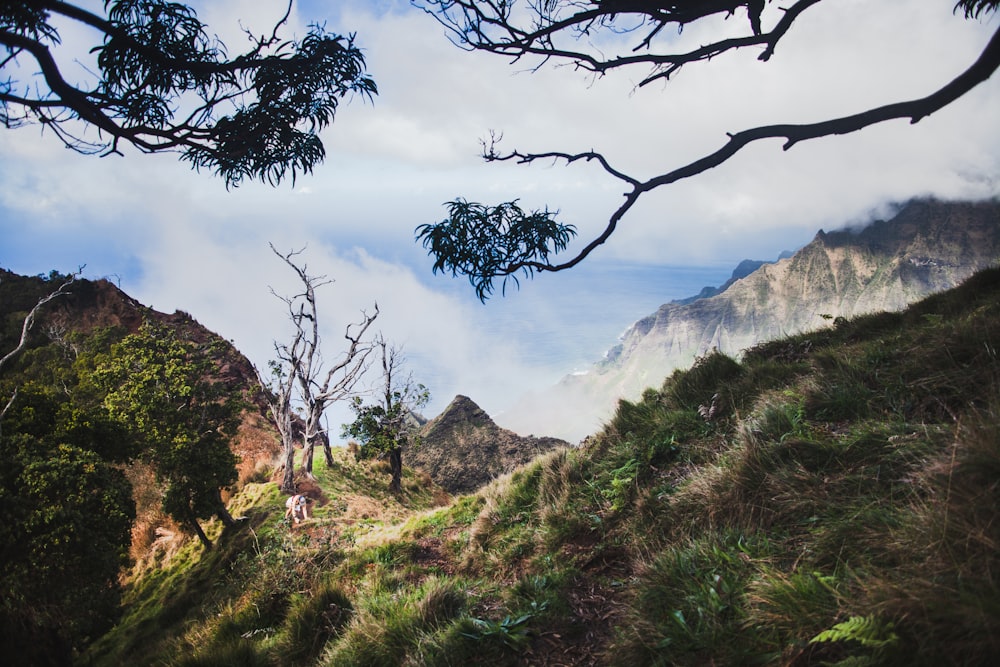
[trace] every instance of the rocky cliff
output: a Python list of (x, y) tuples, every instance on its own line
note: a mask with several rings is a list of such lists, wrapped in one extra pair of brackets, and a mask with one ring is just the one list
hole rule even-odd
[[(733, 280), (709, 296), (668, 303), (631, 326), (608, 353), (586, 373), (565, 377), (548, 395), (531, 397), (534, 411), (543, 402), (554, 419), (573, 414), (573, 421), (554, 424), (545, 431), (571, 439), (589, 432), (610, 415), (619, 398), (636, 399), (646, 387), (657, 386), (675, 369), (688, 367), (698, 357), (714, 348), (733, 356), (764, 340), (830, 325), (836, 317), (849, 318), (874, 311), (899, 310), (929, 294), (956, 286), (975, 272), (1000, 262), (1000, 202), (954, 203), (915, 200), (903, 206), (891, 220), (878, 220), (862, 230), (819, 231), (813, 241), (792, 255), (773, 263), (764, 263), (740, 279)], [(519, 429), (538, 427), (510, 419), (508, 424)]]
[(435, 483), (454, 494), (474, 491), (499, 475), (504, 474), (546, 452), (569, 444), (565, 441), (547, 437), (521, 436), (500, 427), (473, 400), (459, 394), (440, 415), (426, 423), (420, 431), (420, 445), (404, 453), (404, 464), (428, 473)]

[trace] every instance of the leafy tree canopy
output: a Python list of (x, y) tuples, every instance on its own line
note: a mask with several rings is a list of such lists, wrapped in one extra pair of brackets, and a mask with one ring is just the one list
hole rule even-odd
[(197, 519), (206, 518), (225, 511), (218, 491), (237, 481), (236, 458), (227, 442), (237, 429), (239, 412), (243, 405), (240, 395), (213, 378), (215, 371), (211, 344), (202, 349), (178, 339), (172, 330), (147, 322), (139, 330), (112, 347), (111, 355), (94, 372), (95, 381), (107, 392), (104, 402), (110, 414), (143, 441), (155, 464), (158, 475), (166, 484), (163, 501), (164, 510), (179, 522), (188, 524), (198, 532)]
[(94, 452), (68, 444), (57, 444), (25, 434), (17, 434), (0, 439), (3, 464), (0, 468), (0, 588), (5, 592), (0, 603), (0, 644), (5, 656), (27, 660), (26, 664), (57, 664), (68, 659), (69, 652), (106, 631), (118, 617), (120, 597), (118, 578), (122, 568), (127, 565), (135, 509), (129, 484), (121, 471)]
[(411, 374), (402, 375), (404, 360), (401, 349), (390, 345), (381, 335), (376, 343), (381, 352), (382, 386), (379, 397), (367, 403), (362, 396), (353, 396), (350, 406), (355, 415), (354, 421), (343, 426), (342, 436), (356, 439), (360, 442), (359, 457), (367, 459), (386, 457), (389, 461), (392, 478), (389, 489), (398, 494), (401, 489), (402, 467), (402, 451), (405, 446), (415, 447), (420, 444), (414, 432), (418, 422), (413, 415), (430, 401), (430, 391), (423, 385), (414, 381)]
[(546, 261), (549, 256), (565, 249), (576, 234), (575, 226), (561, 224), (554, 219), (554, 213), (547, 210), (525, 213), (517, 204), (517, 200), (493, 207), (459, 199), (448, 204), (449, 216), (442, 223), (422, 225), (416, 229), (417, 238), (436, 260), (432, 272), (449, 272), (454, 276), (461, 274), (467, 276), (481, 302), (485, 301), (494, 291), (492, 278), (497, 275), (505, 275), (501, 288), (504, 292), (508, 277), (518, 284), (517, 273), (508, 271), (509, 267), (518, 266), (525, 277), (531, 277), (535, 269), (534, 258)]
[[(39, 122), (68, 147), (83, 154), (116, 154), (123, 142), (145, 153), (175, 151), (196, 169), (210, 169), (232, 187), (248, 178), (276, 184), (287, 177), (309, 172), (326, 157), (318, 132), (332, 123), (341, 101), (355, 94), (371, 99), (377, 92), (376, 84), (366, 73), (364, 56), (351, 35), (334, 34), (315, 24), (302, 39), (285, 39), (278, 34), (288, 18), (292, 4), (270, 32), (255, 36), (247, 29), (250, 49), (231, 57), (225, 44), (210, 35), (191, 6), (164, 0), (106, 0), (100, 14), (76, 4), (52, 0), (25, 2), (0, 1), (0, 124), (10, 129)], [(94, 37), (94, 73), (91, 82), (75, 83), (77, 72), (66, 69), (78, 54), (62, 45), (59, 28), (69, 23), (86, 26)]]
[[(668, 79), (681, 68), (743, 49), (755, 49), (761, 62), (774, 58), (777, 46), (804, 12), (816, 13), (824, 0), (794, 0), (787, 3), (743, 0), (413, 0), (415, 4), (438, 20), (459, 48), (494, 53), (516, 61), (527, 59), (536, 69), (548, 62), (566, 63), (599, 76), (615, 70), (643, 68), (638, 86)], [(568, 259), (559, 263), (549, 258), (566, 249), (573, 229), (554, 220), (554, 212), (523, 212), (511, 203), (494, 207), (460, 200), (447, 204), (449, 215), (443, 222), (417, 227), (417, 238), (434, 258), (434, 269), (468, 276), (481, 301), (492, 295), (496, 279), (504, 285), (511, 277), (572, 268), (608, 239), (643, 194), (715, 168), (755, 141), (783, 138), (785, 150), (804, 140), (854, 132), (892, 119), (909, 119), (912, 124), (948, 105), (988, 79), (1000, 65), (1000, 33), (998, 29), (977, 60), (949, 82), (919, 99), (903, 101), (811, 124), (781, 124), (758, 127), (731, 134), (721, 148), (694, 161), (644, 180), (620, 171), (599, 152), (570, 153), (558, 151), (530, 152), (500, 150), (496, 135), (483, 143), (483, 158), (489, 162), (596, 162), (609, 176), (625, 184), (624, 202), (608, 216), (604, 229)], [(997, 10), (1000, 0), (960, 0), (953, 9), (967, 19), (978, 19)], [(694, 25), (705, 28), (707, 42), (689, 51), (678, 51), (670, 35)], [(729, 18), (739, 34), (718, 32), (718, 18)]]

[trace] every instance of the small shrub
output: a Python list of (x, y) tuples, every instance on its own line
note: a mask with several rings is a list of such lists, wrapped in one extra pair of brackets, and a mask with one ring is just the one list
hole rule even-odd
[(422, 648), (423, 658), (419, 664), (429, 667), (455, 667), (461, 665), (489, 665), (493, 667), (503, 667), (524, 664), (520, 658), (521, 651), (511, 649), (501, 641), (492, 641), (480, 635), (480, 625), (476, 619), (467, 616), (459, 619), (437, 633), (427, 638)]

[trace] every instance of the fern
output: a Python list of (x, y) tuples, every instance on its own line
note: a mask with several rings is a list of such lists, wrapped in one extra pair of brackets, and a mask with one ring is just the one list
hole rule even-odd
[(855, 655), (835, 663), (835, 667), (858, 667), (881, 664), (886, 652), (896, 646), (899, 640), (891, 622), (885, 623), (875, 616), (854, 616), (845, 621), (837, 624), (812, 638), (809, 643), (842, 642), (855, 642), (872, 651), (870, 655)]

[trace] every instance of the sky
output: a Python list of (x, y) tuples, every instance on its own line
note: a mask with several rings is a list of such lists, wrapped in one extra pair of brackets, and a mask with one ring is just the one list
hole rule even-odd
[[(575, 270), (543, 275), (482, 305), (465, 279), (431, 274), (432, 261), (414, 239), (415, 227), (445, 218), (444, 203), (460, 197), (491, 204), (518, 199), (523, 208), (560, 210), (560, 221), (578, 226), (580, 246), (599, 232), (622, 199), (623, 185), (592, 164), (484, 164), (479, 143), (493, 131), (503, 133), (503, 147), (525, 151), (600, 151), (619, 169), (642, 179), (679, 167), (722, 146), (728, 133), (768, 124), (813, 122), (931, 93), (973, 62), (1000, 22), (996, 16), (972, 22), (952, 13), (952, 0), (831, 1), (803, 13), (767, 64), (749, 50), (686, 67), (668, 82), (636, 88), (646, 70), (618, 73), (596, 79), (569, 67), (542, 66), (455, 48), (435, 20), (401, 0), (312, 1), (295, 3), (289, 33), (301, 35), (309, 23), (324, 23), (329, 31), (354, 34), (380, 91), (372, 102), (356, 98), (339, 110), (334, 124), (322, 134), (328, 158), (313, 174), (273, 187), (250, 182), (230, 191), (210, 173), (197, 173), (171, 155), (81, 156), (35, 126), (0, 131), (0, 267), (28, 275), (83, 268), (86, 278), (108, 278), (141, 302), (163, 312), (182, 310), (232, 342), (261, 369), (274, 357), (273, 344), (291, 335), (283, 304), (271, 294), (293, 294), (296, 276), (268, 249), (299, 250), (309, 273), (333, 279), (318, 292), (325, 357), (338, 358), (345, 326), (379, 305), (378, 330), (404, 351), (415, 380), (429, 386), (433, 399), (425, 414), (435, 416), (459, 393), (471, 397), (503, 426), (518, 398), (588, 368), (630, 324), (666, 302), (723, 282), (742, 259), (770, 259), (808, 243), (818, 231), (863, 224), (913, 196), (975, 199), (1000, 195), (1000, 81), (996, 77), (940, 112), (914, 125), (902, 120), (781, 150), (781, 140), (759, 142), (710, 172), (646, 195), (604, 245)], [(271, 0), (214, 0), (192, 3), (212, 31), (237, 50), (244, 26), (268, 31), (283, 8)], [(62, 32), (74, 78), (86, 78), (86, 30), (67, 25)], [(694, 26), (672, 39), (699, 45), (710, 36)], [(329, 417), (334, 436), (349, 413), (339, 405)], [(547, 435), (541, 415), (532, 432)]]

